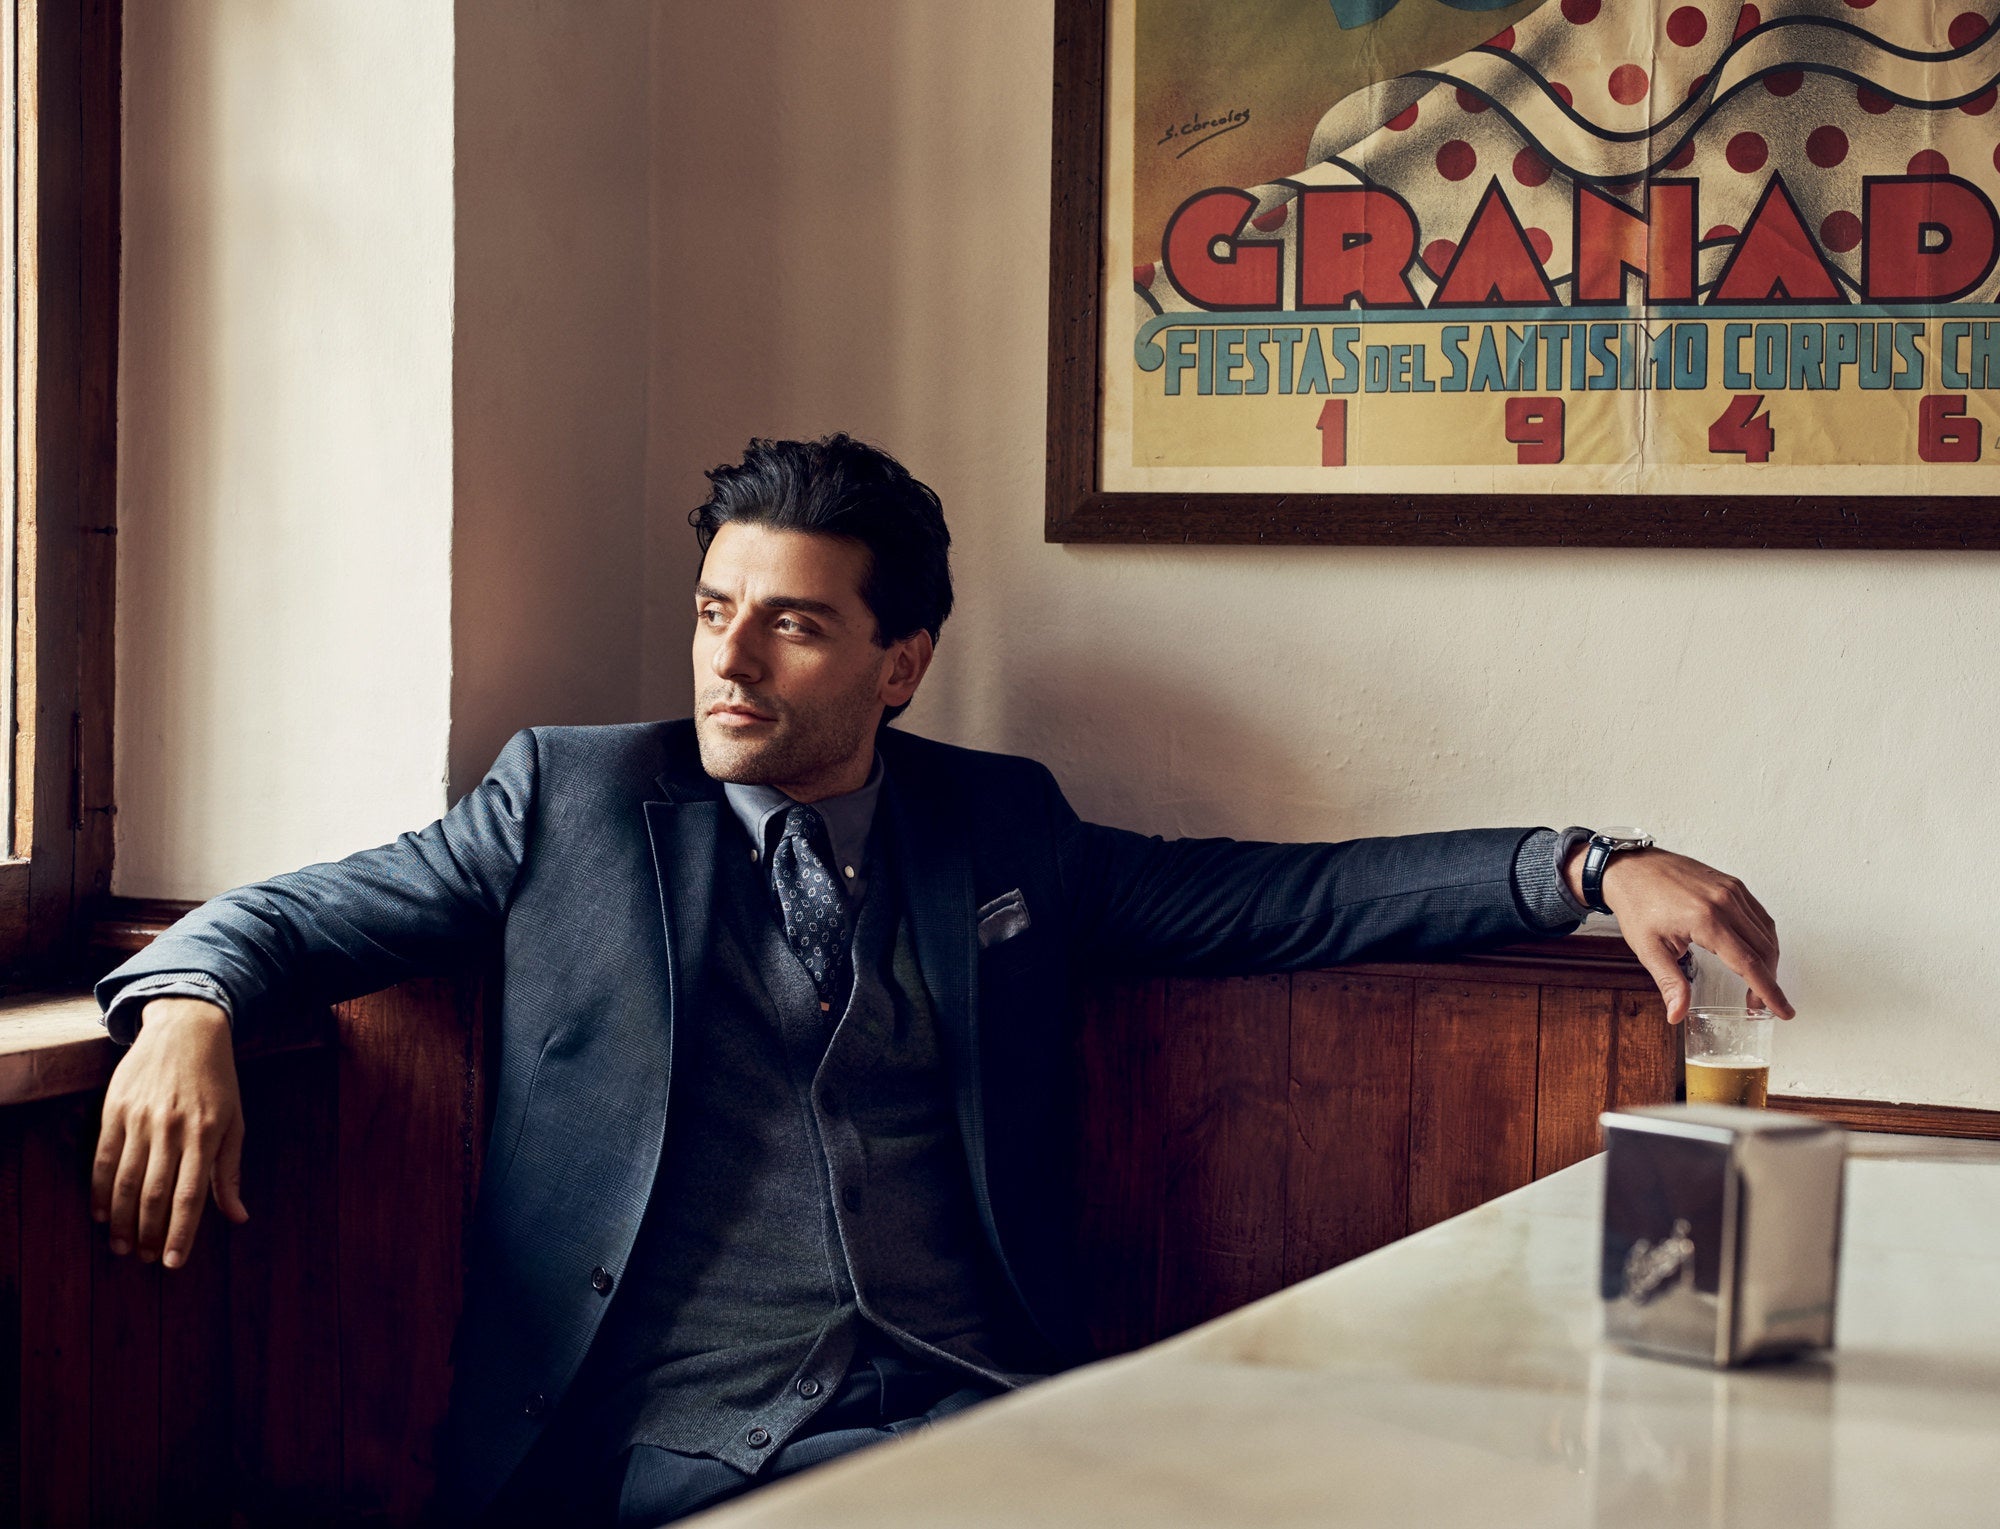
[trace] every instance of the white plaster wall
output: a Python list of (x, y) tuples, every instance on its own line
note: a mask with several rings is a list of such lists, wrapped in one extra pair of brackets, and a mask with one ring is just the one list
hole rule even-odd
[(451, 786), (454, 797), (476, 784), (512, 732), (523, 725), (625, 721), (640, 714), (648, 403), (650, 0), (475, 0), (456, 8), (456, 281), (453, 456), (456, 464), (452, 610)]
[(399, 0), (149, 0), (125, 7), (124, 302), (121, 339), (116, 891), (131, 896), (191, 897), (389, 838), (444, 807), (450, 684), (452, 201), (452, 8)]
[(907, 726), (965, 743), (1037, 754), (1054, 768), (1079, 809), (1109, 822), (1170, 833), (1341, 837), (1489, 823), (1632, 822), (1745, 877), (1780, 920), (1784, 979), (1802, 1017), (1781, 1033), (1775, 1083), (1781, 1090), (2000, 1107), (2000, 948), (1992, 887), (2000, 846), (1990, 764), (2000, 739), (2000, 559), (1991, 555), (1065, 548), (1042, 541), (1051, 15), (1047, 0), (971, 6), (924, 0), (739, 0), (725, 6), (668, 5), (656, 34), (654, 379), (648, 710), (684, 711), (691, 546), (677, 519), (701, 494), (700, 468), (738, 453), (747, 435), (855, 430), (891, 448), (942, 493), (954, 531), (959, 607)]

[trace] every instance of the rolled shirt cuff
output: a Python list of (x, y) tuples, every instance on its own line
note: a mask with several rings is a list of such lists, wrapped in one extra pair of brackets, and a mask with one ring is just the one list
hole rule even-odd
[(204, 972), (157, 972), (132, 982), (121, 990), (101, 1017), (112, 1039), (121, 1046), (129, 1046), (136, 1040), (145, 1003), (155, 998), (186, 997), (213, 1002), (225, 1012), (233, 1037), (234, 1023), (233, 1006), (227, 992), (217, 980)]
[(1572, 895), (1562, 874), (1562, 863), (1573, 848), (1590, 837), (1591, 829), (1573, 826), (1559, 833), (1543, 827), (1528, 835), (1517, 849), (1513, 866), (1514, 889), (1527, 919), (1550, 932), (1572, 929), (1591, 912)]

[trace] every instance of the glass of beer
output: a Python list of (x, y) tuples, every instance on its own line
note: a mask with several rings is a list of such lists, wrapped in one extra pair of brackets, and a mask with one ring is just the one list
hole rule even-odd
[(1690, 1008), (1685, 1025), (1686, 1101), (1690, 1104), (1717, 1104), (1761, 1108), (1766, 1107), (1774, 1015), (1768, 1009), (1737, 1006), (1697, 1006)]

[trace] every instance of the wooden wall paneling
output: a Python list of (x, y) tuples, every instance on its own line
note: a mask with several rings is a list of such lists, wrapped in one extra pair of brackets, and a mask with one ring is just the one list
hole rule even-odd
[(1772, 1109), (1808, 1114), (1854, 1130), (1978, 1140), (2000, 1140), (2000, 1111), (1966, 1107), (1818, 1096), (1771, 1096), (1768, 1103)]
[(1215, 979), (1174, 978), (1168, 981), (1163, 1075), (1167, 1116), (1159, 1322), (1162, 1333), (1176, 1332), (1278, 1289), (1284, 1282), (1286, 1193), (1284, 1175), (1289, 1131), (1289, 978), (1282, 974)]
[(1285, 1283), (1291, 1284), (1397, 1239), (1408, 1226), (1410, 1104), (1414, 983), (1406, 979), (1311, 972), (1295, 974), (1291, 981), (1289, 1091), (1291, 1130), (1286, 1171)]
[(1664, 1003), (1656, 989), (1624, 991), (1618, 998), (1610, 1107), (1619, 1108), (1674, 1102), (1680, 1087), (1683, 1030), (1667, 1023)]
[(432, 1496), (436, 1479), (435, 1431), (447, 1408), (451, 1348), (463, 1287), (463, 1256), (478, 1111), (470, 1084), (483, 1039), (459, 1000), (473, 982), (424, 978), (339, 1007), (339, 1139), (340, 1344), (344, 1512), (413, 1523)]
[(20, 1261), (25, 1276), (21, 1290), (20, 1457), (24, 1465), (19, 1522), (29, 1526), (89, 1524), (92, 1519), (91, 1305), (92, 1237), (100, 1231), (89, 1215), (88, 1189), (97, 1108), (89, 1095), (18, 1108), (21, 1125), (20, 1190)]
[[(182, 1529), (221, 1529), (229, 1524), (234, 1482), (231, 1452), (233, 1404), (230, 1275), (235, 1228), (209, 1198), (188, 1261), (178, 1269), (161, 1272), (159, 1342), (159, 1494), (161, 1522)], [(243, 1231), (261, 1230), (260, 1203), (251, 1200), (252, 1220)], [(246, 1134), (246, 1155), (263, 1143)]]
[(1163, 978), (1093, 983), (1081, 992), (1078, 1118), (1080, 1133), (1077, 1251), (1085, 1290), (1085, 1316), (1096, 1353), (1120, 1354), (1142, 1346), (1157, 1336), (1157, 1302), (1161, 1256), (1165, 1118), (1162, 1106), (1160, 1052), (1166, 1025), (1166, 983)]
[[(144, 1262), (136, 1251), (120, 1256), (110, 1252), (108, 1229), (89, 1220), (91, 1307), (90, 1389), (93, 1526), (116, 1529), (153, 1523), (158, 1515), (160, 1488), (161, 1354), (160, 1337), (162, 1267), (156, 1262)], [(87, 1195), (88, 1175), (101, 1123), (104, 1094), (100, 1090), (89, 1095), (83, 1195)]]
[(331, 1521), (338, 1508), (341, 1479), (340, 1352), (338, 1282), (336, 1053), (330, 1048), (266, 1058), (245, 1069), (241, 1078), (246, 1116), (242, 1194), (251, 1218), (230, 1237), (235, 1473), (240, 1484), (237, 1506), (255, 1523), (299, 1525)]
[(1533, 1179), (1539, 990), (1488, 982), (1417, 982), (1414, 1006), (1409, 1230), (1414, 1231), (1474, 1207)]
[(1602, 1150), (1599, 1117), (1611, 1098), (1612, 1060), (1620, 994), (1610, 990), (1544, 986), (1539, 993), (1538, 1069), (1536, 1095), (1534, 1176), (1540, 1178)]
[(11, 1526), (21, 1524), (21, 1424), (23, 1397), (21, 1302), (21, 1172), (22, 1128), (27, 1115), (21, 1110), (0, 1110), (0, 1525)]

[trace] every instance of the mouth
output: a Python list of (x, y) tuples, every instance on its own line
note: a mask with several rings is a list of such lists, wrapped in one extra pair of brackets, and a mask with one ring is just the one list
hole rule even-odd
[(721, 725), (734, 728), (747, 727), (774, 722), (775, 718), (756, 712), (748, 707), (732, 705), (721, 705), (709, 708), (707, 715), (709, 719)]

